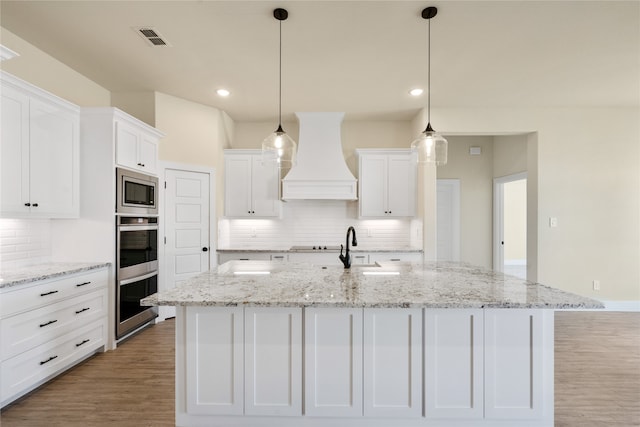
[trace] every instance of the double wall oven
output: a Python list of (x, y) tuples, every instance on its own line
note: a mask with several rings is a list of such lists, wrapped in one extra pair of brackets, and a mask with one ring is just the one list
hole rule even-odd
[(118, 168), (117, 170), (116, 241), (116, 338), (119, 339), (157, 317), (157, 307), (140, 307), (140, 300), (157, 292), (158, 286), (158, 211), (157, 202), (158, 178)]

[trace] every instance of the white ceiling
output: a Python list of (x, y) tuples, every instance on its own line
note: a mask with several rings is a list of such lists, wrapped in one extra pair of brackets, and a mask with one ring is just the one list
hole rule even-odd
[[(272, 17), (273, 8), (284, 7), (289, 11), (289, 19), (283, 22), (283, 114), (287, 120), (296, 111), (345, 111), (348, 118), (411, 119), (426, 103), (426, 96), (415, 99), (407, 91), (416, 86), (427, 88), (427, 22), (419, 16), (425, 6), (438, 6), (438, 15), (431, 20), (432, 107), (588, 106), (640, 106), (640, 2), (636, 1), (318, 1), (0, 1), (0, 25), (113, 92), (157, 91), (226, 110), (235, 121), (275, 120), (278, 109), (278, 21)], [(132, 28), (151, 25), (170, 43), (172, 47), (150, 47)], [(223, 100), (214, 91), (223, 86), (233, 93)]]

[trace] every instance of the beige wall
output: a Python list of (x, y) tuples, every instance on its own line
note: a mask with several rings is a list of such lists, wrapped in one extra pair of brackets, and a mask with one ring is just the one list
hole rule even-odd
[(80, 106), (110, 106), (111, 96), (109, 91), (52, 57), (5, 29), (0, 27), (0, 44), (16, 52), (20, 55), (11, 59), (0, 62), (0, 69)]
[[(453, 132), (477, 134), (527, 133), (528, 193), (528, 215), (530, 225), (533, 217), (535, 229), (528, 232), (528, 246), (537, 239), (537, 278), (541, 283), (606, 300), (640, 300), (640, 128), (638, 119), (640, 112), (639, 108), (521, 108), (487, 109), (442, 108), (432, 115), (440, 128)], [(591, 290), (593, 279), (601, 280), (601, 292)], [(558, 228), (549, 228), (548, 217), (558, 218)], [(531, 203), (531, 197), (537, 197), (537, 207)], [(606, 123), (606, 131), (602, 131), (602, 123)], [(531, 166), (537, 164), (537, 172)]]
[(222, 215), (223, 209), (223, 150), (230, 147), (234, 136), (234, 123), (225, 112), (212, 107), (188, 101), (172, 96), (155, 92), (155, 127), (164, 133), (165, 137), (160, 141), (159, 160), (211, 167), (215, 168), (216, 174), (216, 208), (218, 217)]
[[(460, 193), (461, 197), (460, 206), (460, 260), (489, 268), (493, 267), (492, 244), (492, 228), (493, 156), (493, 137), (489, 136), (447, 136), (449, 152), (447, 165), (437, 167), (437, 179), (460, 179)], [(482, 154), (478, 156), (469, 156), (469, 150), (471, 146), (481, 147)]]
[[(412, 138), (409, 121), (359, 121), (344, 119), (342, 126), (342, 146), (345, 159), (350, 170), (357, 176), (357, 159), (355, 155), (355, 148), (409, 148)], [(277, 123), (267, 122), (236, 123), (235, 139), (232, 144), (233, 148), (254, 149), (260, 149), (263, 139), (275, 130)], [(283, 122), (283, 129), (299, 144), (299, 126), (296, 120), (295, 122)]]
[(493, 152), (494, 158), (493, 163), (493, 177), (501, 177), (523, 172), (527, 172), (527, 139), (526, 135), (511, 135), (509, 136), (495, 136), (493, 139)]
[(156, 99), (155, 92), (120, 93), (114, 92), (111, 95), (111, 105), (135, 117), (151, 126), (155, 127), (155, 107)]

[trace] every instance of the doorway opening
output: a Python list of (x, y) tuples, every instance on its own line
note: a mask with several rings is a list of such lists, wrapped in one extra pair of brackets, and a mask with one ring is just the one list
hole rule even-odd
[(527, 172), (494, 179), (494, 255), (493, 259), (494, 270), (525, 279), (527, 278)]

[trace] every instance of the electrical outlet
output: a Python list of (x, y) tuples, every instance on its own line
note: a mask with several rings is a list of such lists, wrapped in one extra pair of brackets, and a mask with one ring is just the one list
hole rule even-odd
[(598, 291), (600, 290), (600, 281), (598, 280), (593, 280), (593, 290)]
[(251, 237), (255, 237), (253, 238), (257, 237), (256, 229), (254, 228), (252, 228), (251, 231)]

